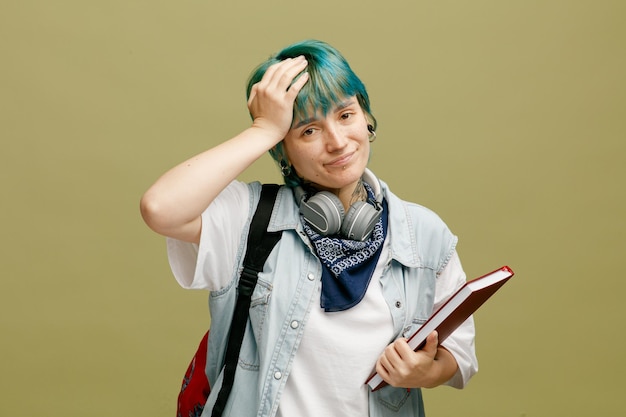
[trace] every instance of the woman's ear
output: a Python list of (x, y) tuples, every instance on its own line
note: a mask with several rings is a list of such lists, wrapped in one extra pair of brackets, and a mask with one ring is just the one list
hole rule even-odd
[(375, 118), (368, 112), (364, 110), (363, 111), (363, 115), (365, 119), (367, 126), (369, 131), (371, 126), (373, 130), (376, 130), (377, 123)]

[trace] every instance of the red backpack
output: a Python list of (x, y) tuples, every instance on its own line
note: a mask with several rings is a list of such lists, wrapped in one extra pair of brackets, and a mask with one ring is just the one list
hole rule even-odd
[(210, 391), (210, 386), (205, 371), (207, 350), (208, 330), (201, 341), (196, 352), (189, 365), (183, 379), (180, 392), (178, 396), (177, 409), (177, 417), (199, 417), (202, 412)]

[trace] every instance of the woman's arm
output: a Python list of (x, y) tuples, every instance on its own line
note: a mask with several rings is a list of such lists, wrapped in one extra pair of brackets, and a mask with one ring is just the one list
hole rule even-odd
[(252, 88), (248, 104), (253, 120), (253, 125), (236, 136), (217, 146), (195, 156), (169, 170), (152, 185), (143, 196), (140, 203), (140, 210), (146, 224), (158, 233), (181, 240), (198, 243), (201, 229), (201, 214), (224, 188), (255, 161), (284, 138), (291, 126), (293, 114), (293, 104), (298, 93), (308, 79), (306, 72), (294, 82), (295, 77), (303, 71), (307, 63), (302, 57), (282, 61), (268, 68), (261, 81)]
[[(442, 346), (428, 344), (435, 338), (434, 334), (429, 335), (425, 348), (417, 352), (412, 352), (405, 339), (400, 339), (389, 345), (377, 363), (377, 370), (383, 379), (392, 385), (406, 387), (430, 387), (439, 385), (443, 383), (461, 389), (476, 372), (478, 367), (474, 346), (474, 339), (475, 331), (473, 318), (467, 320), (444, 341)], [(450, 260), (440, 275), (437, 279), (435, 295), (434, 312), (443, 305), (451, 295), (455, 292), (467, 281), (458, 255), (455, 251)], [(414, 356), (420, 352), (424, 355)], [(408, 363), (400, 363), (406, 360)]]

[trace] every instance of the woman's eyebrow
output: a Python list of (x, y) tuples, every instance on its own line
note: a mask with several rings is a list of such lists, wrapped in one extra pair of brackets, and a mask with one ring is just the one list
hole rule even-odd
[(354, 98), (352, 98), (337, 105), (334, 110), (335, 113), (340, 111), (356, 103)]
[(303, 119), (299, 121), (296, 125), (293, 126), (293, 129), (296, 129), (309, 123), (316, 121), (318, 119), (315, 117), (311, 117), (309, 118)]

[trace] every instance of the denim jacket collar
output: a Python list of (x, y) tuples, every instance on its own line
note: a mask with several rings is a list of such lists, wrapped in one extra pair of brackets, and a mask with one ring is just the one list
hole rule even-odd
[[(414, 228), (405, 202), (400, 199), (390, 191), (385, 182), (381, 181), (384, 197), (387, 201), (389, 206), (389, 228), (391, 248), (391, 257), (401, 264), (407, 267), (417, 267), (421, 266), (421, 261), (417, 257), (417, 241)], [(295, 230), (299, 235), (303, 233), (299, 212), (292, 189), (283, 186), (278, 194), (268, 229), (270, 231)], [(405, 244), (410, 241), (410, 245)]]

